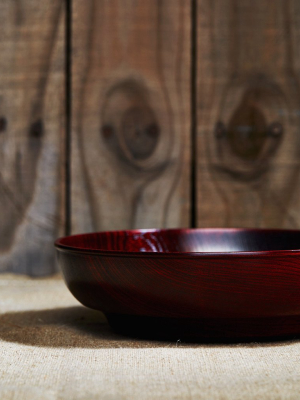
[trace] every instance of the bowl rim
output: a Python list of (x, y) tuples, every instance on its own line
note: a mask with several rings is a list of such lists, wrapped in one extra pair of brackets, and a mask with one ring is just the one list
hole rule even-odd
[(296, 255), (300, 254), (300, 248), (287, 250), (285, 249), (279, 250), (238, 251), (218, 252), (150, 252), (152, 251), (138, 252), (117, 250), (91, 249), (83, 247), (76, 247), (62, 243), (64, 240), (76, 237), (92, 235), (99, 233), (103, 234), (110, 233), (121, 233), (136, 234), (150, 232), (178, 231), (187, 232), (191, 231), (196, 232), (196, 231), (229, 232), (276, 232), (281, 233), (285, 232), (296, 233), (300, 233), (300, 229), (290, 229), (258, 228), (171, 228), (155, 229), (149, 229), (116, 230), (100, 231), (64, 236), (57, 239), (54, 243), (57, 250), (70, 253), (112, 256), (133, 257), (139, 257), (143, 258), (148, 257), (184, 258), (189, 257), (193, 258), (198, 257), (212, 257), (221, 258), (225, 256), (235, 257), (264, 256), (281, 256)]

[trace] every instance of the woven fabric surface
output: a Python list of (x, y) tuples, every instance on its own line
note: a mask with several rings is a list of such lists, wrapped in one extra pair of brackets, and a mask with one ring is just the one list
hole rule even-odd
[(91, 400), (98, 399), (113, 400), (184, 399), (300, 399), (300, 341), (222, 345), (185, 344), (180, 342), (154, 342), (126, 338), (113, 333), (110, 329), (101, 313), (83, 307), (72, 297), (60, 279), (32, 279), (1, 275), (0, 280), (0, 400), (83, 399)]

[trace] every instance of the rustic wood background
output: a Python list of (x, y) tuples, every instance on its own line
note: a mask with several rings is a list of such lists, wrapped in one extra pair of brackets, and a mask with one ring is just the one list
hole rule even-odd
[(39, 276), (56, 272), (53, 243), (56, 237), (69, 233), (112, 229), (191, 226), (273, 227), (296, 228), (300, 227), (300, 50), (300, 2), (296, 0), (143, 0), (1, 0), (0, 8), (0, 270)]

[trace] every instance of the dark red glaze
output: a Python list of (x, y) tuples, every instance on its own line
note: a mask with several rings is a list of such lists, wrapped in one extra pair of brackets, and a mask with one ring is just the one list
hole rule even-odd
[(89, 307), (103, 311), (114, 328), (123, 333), (161, 338), (220, 340), (286, 337), (300, 334), (300, 230), (218, 229), (170, 229), (103, 232), (71, 236), (57, 240), (58, 260), (68, 288), (81, 303)]

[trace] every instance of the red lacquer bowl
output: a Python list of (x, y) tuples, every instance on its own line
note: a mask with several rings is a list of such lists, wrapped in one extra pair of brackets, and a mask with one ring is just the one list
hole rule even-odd
[(84, 305), (104, 312), (113, 328), (119, 332), (132, 335), (164, 339), (168, 338), (215, 341), (224, 340), (290, 337), (300, 335), (300, 231), (293, 230), (225, 229), (169, 229), (165, 230), (142, 230), (102, 232), (65, 237), (56, 241), (59, 263), (68, 287), (75, 297)]

